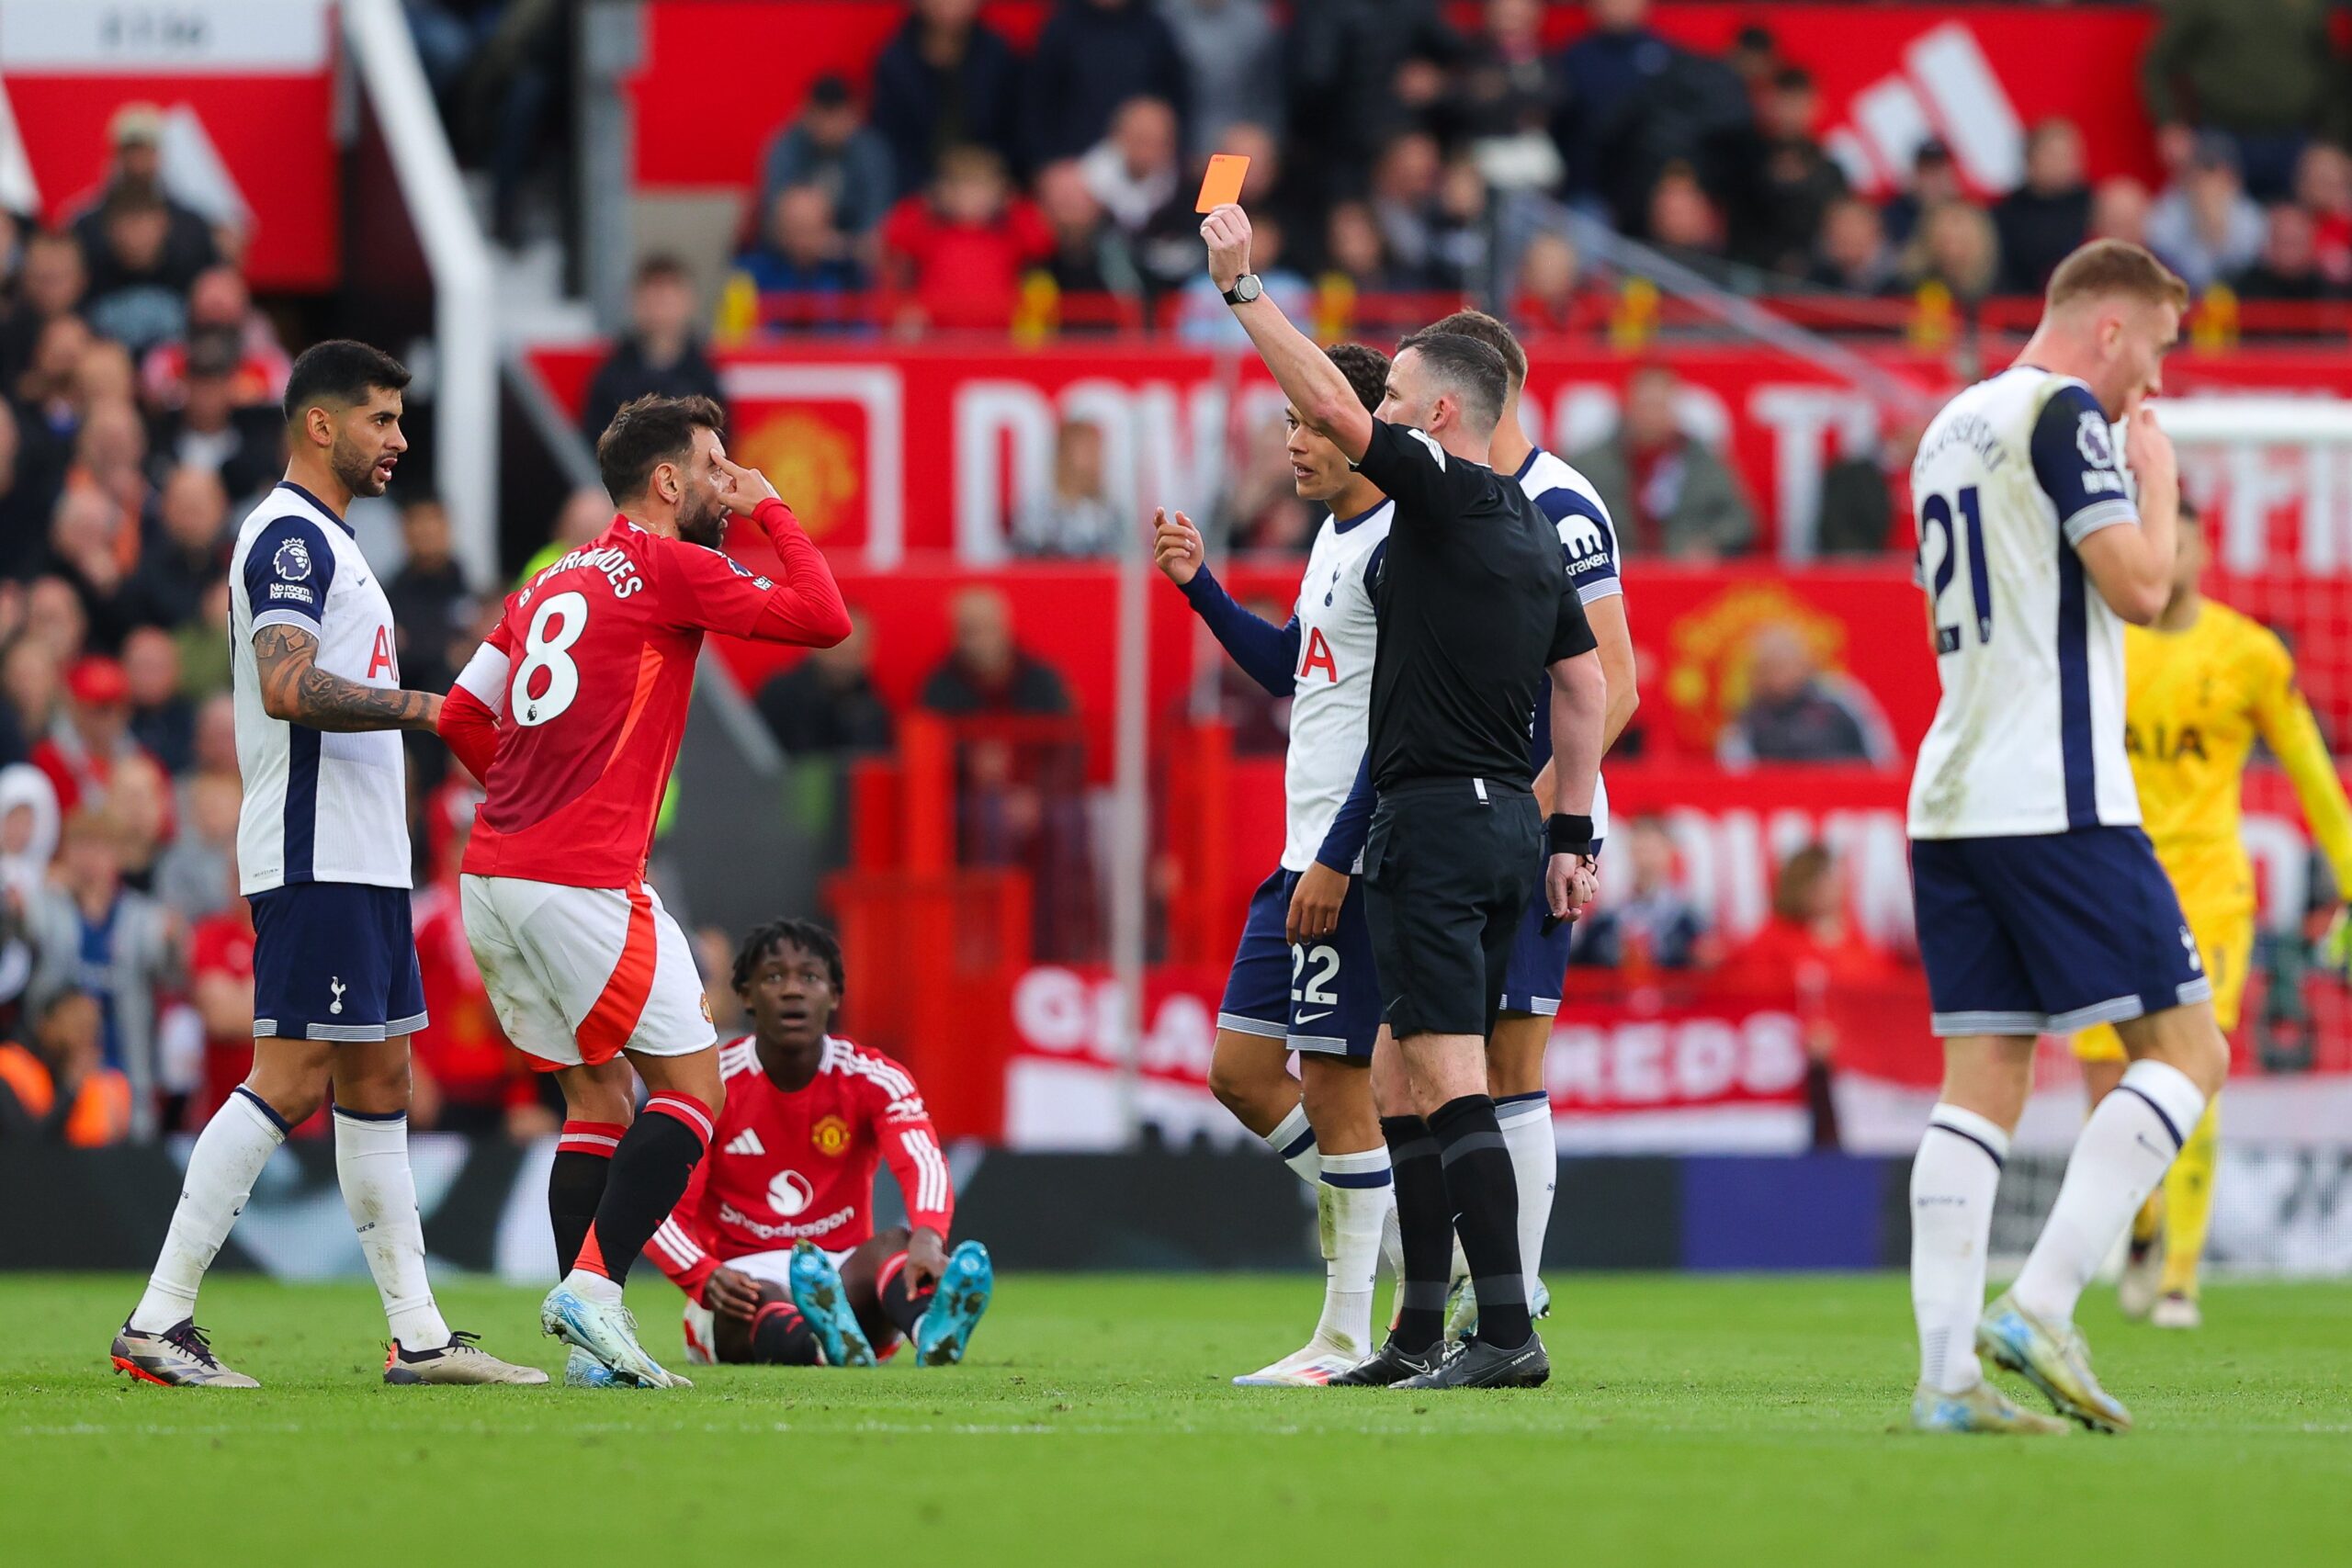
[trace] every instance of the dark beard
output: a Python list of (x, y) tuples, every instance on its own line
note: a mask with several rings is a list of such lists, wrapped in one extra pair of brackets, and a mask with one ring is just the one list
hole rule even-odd
[(348, 493), (356, 497), (374, 497), (382, 495), (385, 487), (377, 482), (373, 463), (338, 440), (330, 451), (330, 468)]
[(680, 538), (685, 541), (715, 549), (722, 547), (726, 528), (727, 512), (723, 506), (713, 501), (707, 503), (707, 510), (691, 514), (682, 508), (675, 517)]

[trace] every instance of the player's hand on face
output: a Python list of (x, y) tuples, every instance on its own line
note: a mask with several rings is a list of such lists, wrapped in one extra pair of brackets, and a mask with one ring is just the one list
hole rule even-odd
[(763, 501), (780, 498), (773, 484), (758, 470), (737, 465), (722, 456), (714, 455), (713, 461), (718, 471), (720, 499), (729, 511), (739, 515), (749, 515)]
[(1303, 873), (1295, 887), (1286, 916), (1286, 939), (1293, 943), (1322, 938), (1335, 931), (1351, 877), (1317, 861)]
[(754, 1316), (761, 1303), (761, 1288), (750, 1276), (721, 1267), (709, 1275), (703, 1285), (702, 1304), (718, 1316), (749, 1321)]
[(1205, 550), (1200, 534), (1187, 515), (1179, 510), (1171, 515), (1166, 508), (1159, 508), (1155, 513), (1154, 542), (1155, 563), (1160, 571), (1180, 587), (1189, 583), (1200, 569)]
[(1201, 225), (1201, 232), (1208, 249), (1210, 276), (1221, 290), (1229, 289), (1239, 276), (1250, 271), (1251, 228), (1246, 214), (1238, 205), (1227, 204), (1214, 208)]
[(2151, 406), (2144, 400), (2137, 400), (2126, 414), (2125, 457), (2138, 484), (2143, 503), (2154, 496), (2177, 497), (2177, 467), (2174, 446), (2156, 420)]
[(944, 1238), (938, 1233), (928, 1228), (915, 1230), (909, 1242), (905, 1269), (910, 1294), (920, 1295), (937, 1285), (946, 1263)]

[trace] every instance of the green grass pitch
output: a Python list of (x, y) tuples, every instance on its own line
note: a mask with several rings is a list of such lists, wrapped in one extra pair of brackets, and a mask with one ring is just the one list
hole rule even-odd
[[(228, 1359), (268, 1385), (255, 1394), (163, 1391), (113, 1375), (103, 1352), (136, 1280), (0, 1275), (0, 1556), (14, 1563), (511, 1565), (607, 1562), (923, 1568), (935, 1564), (1470, 1562), (1601, 1564), (2246, 1563), (2352, 1563), (2352, 1287), (2216, 1284), (2201, 1335), (2168, 1335), (2120, 1322), (2103, 1291), (2084, 1310), (2109, 1387), (2134, 1407), (2142, 1430), (2127, 1438), (1922, 1439), (1899, 1432), (1914, 1367), (1906, 1289), (1900, 1277), (1712, 1278), (1561, 1277), (1547, 1336), (1557, 1371), (1544, 1392), (1436, 1397), (1347, 1391), (1235, 1391), (1225, 1380), (1295, 1345), (1317, 1304), (1310, 1278), (1008, 1276), (967, 1366), (849, 1371), (698, 1368), (691, 1393), (392, 1389), (379, 1383), (381, 1316), (366, 1284), (290, 1287), (229, 1276), (208, 1285), (201, 1314)], [(447, 1314), (503, 1353), (561, 1364), (536, 1330), (535, 1292), (452, 1281), (440, 1290)], [(656, 1278), (631, 1292), (652, 1349), (675, 1354), (676, 1294)]]

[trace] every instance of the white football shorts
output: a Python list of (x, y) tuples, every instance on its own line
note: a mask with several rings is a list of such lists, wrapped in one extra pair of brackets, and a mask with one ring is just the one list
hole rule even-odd
[(558, 1067), (602, 1064), (627, 1049), (655, 1055), (684, 1055), (715, 1045), (716, 1032), (687, 938), (647, 884), (625, 889), (586, 888), (515, 878), (461, 876), (462, 910), (466, 931), (494, 1010), (510, 1041), (539, 1064)]

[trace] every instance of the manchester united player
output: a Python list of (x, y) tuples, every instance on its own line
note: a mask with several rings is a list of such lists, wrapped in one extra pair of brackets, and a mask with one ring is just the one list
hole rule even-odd
[[(707, 399), (645, 396), (619, 410), (597, 444), (602, 479), (621, 511), (601, 536), (556, 559), (509, 597), (502, 618), (461, 675), (443, 710), (441, 733), (488, 792), (461, 868), (465, 926), (507, 1038), (558, 1075), (569, 1113), (548, 1194), (563, 1278), (542, 1304), (542, 1328), (559, 1337), (622, 1382), (650, 1387), (684, 1385), (644, 1353), (621, 1298), (627, 1269), (681, 1196), (707, 1144), (723, 1096), (715, 1037), (688, 942), (643, 878), (656, 812), (682, 740), (697, 657), (707, 631), (823, 648), (849, 635), (850, 620), (827, 564), (764, 477), (726, 460), (719, 408)], [(781, 561), (781, 581), (751, 573), (719, 550), (728, 513), (749, 515), (766, 532)], [(631, 1066), (651, 1091), (643, 1113), (632, 1118)]]
[[(719, 1051), (728, 1093), (709, 1153), (671, 1219), (655, 1233), (650, 1256), (689, 1296), (684, 1328), (690, 1360), (870, 1366), (904, 1337), (923, 1366), (959, 1362), (990, 1296), (993, 1272), (986, 1247), (971, 1239), (947, 1250), (955, 1201), (944, 1157), (911, 1076), (890, 1057), (828, 1033), (843, 988), (842, 959), (836, 940), (821, 927), (786, 919), (752, 931), (734, 960), (732, 984), (752, 1016), (755, 1032)], [(877, 1165), (887, 1159), (903, 1196), (910, 1224), (875, 1233), (869, 1210)]]

